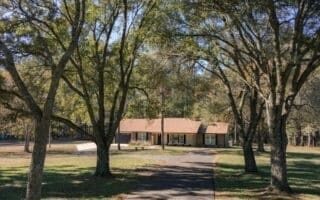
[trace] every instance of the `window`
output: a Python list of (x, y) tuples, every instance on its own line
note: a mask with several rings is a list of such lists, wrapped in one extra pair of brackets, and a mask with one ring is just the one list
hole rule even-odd
[(205, 145), (216, 145), (216, 135), (214, 134), (209, 134), (205, 135)]
[(170, 134), (169, 143), (170, 144), (172, 144), (181, 145), (185, 143), (185, 136), (182, 134)]
[(147, 133), (137, 133), (137, 140), (140, 141), (147, 141)]

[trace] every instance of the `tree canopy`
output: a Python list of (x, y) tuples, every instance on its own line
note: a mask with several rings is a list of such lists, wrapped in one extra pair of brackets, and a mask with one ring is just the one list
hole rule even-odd
[[(246, 172), (254, 172), (258, 170), (255, 162), (252, 143), (263, 124), (267, 127), (271, 149), (271, 188), (287, 192), (291, 191), (287, 178), (286, 155), (289, 134), (295, 138), (306, 126), (309, 132), (320, 123), (315, 118), (319, 110), (319, 73), (317, 69), (320, 64), (320, 2), (316, 0), (248, 1), (220, 0), (200, 1), (181, 0), (169, 1), (141, 0), (84, 1), (86, 0), (36, 1), (5, 0), (0, 3), (0, 95), (1, 110), (0, 117), (31, 119), (35, 122), (35, 146), (33, 152), (27, 191), (27, 199), (40, 199), (43, 168), (50, 124), (54, 121), (62, 122), (77, 131), (87, 135), (97, 146), (96, 176), (110, 176), (109, 159), (109, 150), (122, 117), (142, 118), (175, 117), (196, 118), (209, 123), (216, 121), (228, 121), (239, 132), (244, 155)], [(81, 126), (85, 123), (93, 126), (93, 132), (89, 132)]]

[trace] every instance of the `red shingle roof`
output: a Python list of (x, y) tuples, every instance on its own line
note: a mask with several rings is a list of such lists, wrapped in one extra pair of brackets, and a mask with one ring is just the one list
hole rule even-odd
[[(161, 131), (161, 119), (123, 119), (120, 123), (120, 131), (124, 133), (127, 132), (127, 133), (134, 132), (145, 132), (160, 133)], [(200, 121), (195, 121), (190, 119), (184, 118), (165, 118), (164, 121), (164, 132), (169, 133), (198, 133), (201, 123)]]
[(212, 124), (207, 126), (205, 133), (212, 134), (227, 134), (228, 130), (229, 123), (228, 125), (228, 123), (220, 122), (216, 122)]

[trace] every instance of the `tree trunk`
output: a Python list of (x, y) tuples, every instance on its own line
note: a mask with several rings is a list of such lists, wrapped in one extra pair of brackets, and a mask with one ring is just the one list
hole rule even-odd
[(315, 134), (312, 134), (312, 142), (311, 142), (313, 147), (315, 147)]
[(297, 144), (297, 136), (295, 132), (294, 131), (292, 138), (292, 142), (291, 140), (292, 145), (296, 146)]
[(315, 146), (318, 146), (320, 135), (319, 131), (316, 131), (315, 136)]
[[(289, 186), (287, 178), (286, 157), (286, 151), (284, 147), (280, 142), (276, 141), (271, 143), (271, 187), (280, 190), (280, 191), (291, 192), (291, 188)], [(276, 140), (281, 138), (277, 137), (279, 138), (274, 138), (271, 140)]]
[(238, 145), (238, 141), (237, 136), (238, 138), (237, 130), (237, 126), (238, 126), (236, 121), (235, 120), (234, 127), (234, 134), (233, 143), (234, 145)]
[(271, 176), (270, 189), (277, 189), (275, 190), (291, 193), (292, 191), (288, 183), (287, 177), (286, 154), (286, 149), (288, 141), (286, 133), (286, 121), (287, 117), (282, 114), (282, 106), (275, 106), (271, 105), (267, 106), (268, 119), (268, 123), (271, 142)]
[(98, 143), (97, 144), (97, 157), (95, 173), (94, 175), (96, 176), (103, 177), (108, 177), (112, 176), (112, 174), (110, 168), (109, 146), (108, 148), (106, 145), (102, 145)]
[(46, 147), (48, 140), (49, 126), (50, 120), (44, 119), (40, 119), (42, 120), (36, 120), (35, 137), (34, 145), (32, 155), (30, 170), (28, 177), (27, 189), (26, 200), (37, 200), (41, 198), (41, 190), (43, 174), (44, 163), (46, 154)]
[(49, 127), (48, 140), (48, 147), (51, 148), (52, 137), (51, 136), (51, 126)]
[(117, 136), (117, 146), (118, 150), (121, 150), (120, 139), (120, 124), (119, 124)]
[(259, 129), (257, 137), (258, 139), (258, 151), (261, 152), (265, 152), (264, 145), (264, 135), (261, 129), (260, 131)]
[(295, 145), (297, 146), (298, 145), (302, 145), (303, 139), (302, 128), (300, 120), (301, 121), (300, 117), (298, 120), (295, 120), (295, 124), (297, 133), (296, 139), (297, 137)]
[(29, 133), (33, 130), (31, 128), (27, 126), (27, 128), (25, 130), (25, 139), (24, 148), (24, 152), (30, 153), (31, 152), (30, 149), (30, 143), (31, 133)]
[(305, 134), (301, 133), (300, 140), (300, 146), (304, 146), (304, 135)]
[(104, 138), (105, 131), (104, 133), (104, 128), (101, 128), (102, 125), (100, 125), (100, 127), (96, 124), (97, 125), (93, 125), (93, 128), (96, 141), (95, 140), (97, 147), (97, 156), (95, 173), (94, 174), (95, 176), (104, 177), (112, 176), (110, 169), (110, 165), (109, 150), (111, 144), (108, 145), (108, 144), (105, 137)]
[(245, 165), (245, 172), (249, 173), (253, 173), (258, 171), (257, 168), (255, 159), (254, 154), (252, 147), (252, 145), (247, 143), (244, 145), (243, 146), (244, 157)]

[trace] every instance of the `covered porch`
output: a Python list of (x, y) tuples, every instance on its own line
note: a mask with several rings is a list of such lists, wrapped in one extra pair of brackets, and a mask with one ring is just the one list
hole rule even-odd
[[(167, 145), (171, 145), (192, 146), (196, 146), (197, 144), (197, 133), (192, 134), (176, 133), (164, 133), (164, 144)], [(162, 136), (161, 133), (155, 132), (157, 133), (143, 132), (135, 132), (130, 134), (131, 138), (130, 142), (128, 143), (137, 143), (155, 145), (161, 145)]]

